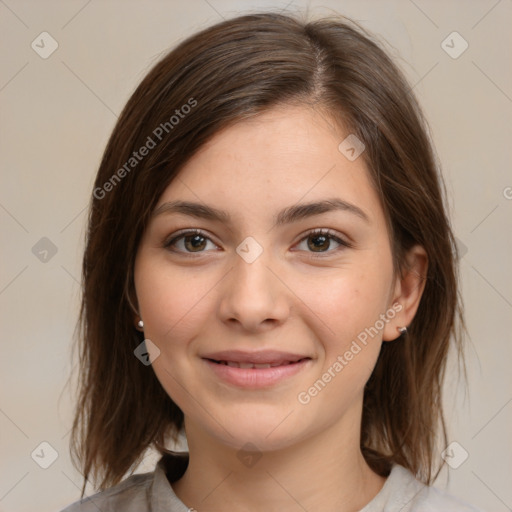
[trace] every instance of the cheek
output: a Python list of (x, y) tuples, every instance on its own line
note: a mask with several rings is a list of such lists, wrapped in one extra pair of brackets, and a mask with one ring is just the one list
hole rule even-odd
[(360, 400), (366, 383), (370, 377), (379, 355), (382, 342), (382, 328), (380, 316), (386, 311), (387, 283), (382, 274), (369, 272), (353, 272), (324, 281), (328, 291), (316, 285), (313, 289), (309, 288), (308, 308), (317, 314), (308, 313), (309, 327), (315, 334), (319, 356), (319, 364), (314, 376), (305, 382), (296, 398), (301, 405), (308, 404), (321, 425), (333, 419), (332, 410), (326, 409), (325, 404), (336, 404), (337, 410), (347, 410), (355, 401)]
[(185, 414), (193, 414), (195, 402), (190, 400), (190, 394), (198, 394), (192, 385), (183, 383), (190, 382), (190, 374), (194, 371), (193, 362), (193, 340), (200, 335), (201, 326), (210, 313), (206, 310), (212, 306), (209, 296), (216, 281), (204, 274), (200, 277), (190, 271), (172, 269), (168, 264), (148, 265), (141, 258), (140, 265), (136, 266), (135, 283), (140, 314), (144, 321), (144, 336), (152, 341), (160, 350), (152, 365), (153, 371), (167, 393)]
[(325, 279), (310, 280), (302, 283), (298, 296), (307, 298), (304, 302), (310, 311), (309, 318), (318, 325), (323, 325), (323, 330), (327, 336), (324, 338), (326, 349), (340, 349), (366, 328), (371, 327), (385, 310), (389, 291), (389, 284), (388, 279), (383, 279), (383, 275), (372, 271), (367, 267), (367, 271), (357, 271), (353, 269), (349, 272), (340, 271), (339, 275), (332, 275)]
[[(391, 267), (383, 260), (380, 264), (361, 260), (361, 265), (354, 265), (321, 282), (317, 281), (312, 289), (309, 281), (308, 306), (316, 315), (308, 314), (318, 342), (318, 351), (322, 358), (318, 367), (317, 380), (313, 379), (303, 391), (311, 399), (322, 388), (323, 398), (316, 402), (315, 409), (327, 401), (346, 407), (354, 400), (360, 397), (376, 363), (381, 348), (383, 327), (381, 315), (386, 312), (391, 276)], [(301, 293), (306, 293), (305, 287)]]
[(208, 295), (215, 285), (215, 280), (210, 276), (196, 272), (172, 269), (169, 265), (163, 265), (145, 266), (142, 260), (140, 265), (136, 267), (135, 282), (140, 313), (145, 323), (145, 333), (147, 337), (154, 340), (163, 350), (171, 344), (176, 346), (176, 341), (190, 338), (199, 324), (199, 318), (206, 314), (205, 307), (209, 307)]

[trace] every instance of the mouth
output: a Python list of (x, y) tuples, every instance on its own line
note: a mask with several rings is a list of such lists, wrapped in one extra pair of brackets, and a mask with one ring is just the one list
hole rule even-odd
[(223, 382), (237, 387), (253, 389), (271, 387), (289, 379), (303, 370), (311, 364), (312, 358), (306, 355), (286, 353), (277, 351), (244, 352), (240, 351), (227, 351), (203, 355), (202, 358), (213, 373), (215, 377)]
[(233, 368), (252, 369), (262, 369), (273, 368), (283, 366), (292, 365), (311, 358), (305, 357), (297, 360), (283, 360), (272, 362), (264, 363), (248, 362), (244, 362), (229, 360), (218, 360), (207, 358), (210, 361), (217, 364), (228, 366)]

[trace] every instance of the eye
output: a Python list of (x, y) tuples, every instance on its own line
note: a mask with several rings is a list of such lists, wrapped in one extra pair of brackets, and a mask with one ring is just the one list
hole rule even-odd
[[(328, 229), (317, 229), (308, 233), (300, 242), (298, 246), (305, 243), (307, 248), (300, 249), (310, 253), (311, 257), (323, 257), (326, 252), (328, 255), (343, 248), (352, 247), (352, 245), (338, 236)], [(212, 244), (213, 248), (217, 247), (210, 239), (205, 232), (197, 229), (179, 232), (163, 243), (163, 247), (173, 252), (183, 253), (187, 254), (202, 253), (206, 251), (209, 242)], [(331, 247), (333, 242), (338, 245), (333, 250)]]
[[(352, 247), (350, 243), (342, 239), (328, 229), (317, 229), (308, 233), (307, 236), (302, 239), (299, 246), (305, 243), (307, 248), (301, 250), (305, 250), (308, 252), (319, 253), (317, 254), (312, 254), (311, 257), (323, 257), (323, 253), (329, 253), (331, 254), (343, 248)], [(333, 242), (339, 246), (330, 251)]]
[(169, 240), (165, 241), (163, 247), (173, 252), (192, 253), (199, 253), (204, 252), (204, 250), (207, 246), (209, 242), (216, 247), (211, 240), (207, 237), (206, 233), (196, 229), (197, 230), (190, 230), (178, 233)]

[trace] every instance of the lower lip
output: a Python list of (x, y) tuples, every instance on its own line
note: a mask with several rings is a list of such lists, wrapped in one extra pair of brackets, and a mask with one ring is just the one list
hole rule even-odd
[(224, 364), (215, 363), (208, 359), (204, 359), (208, 365), (221, 380), (238, 387), (255, 389), (260, 388), (270, 387), (282, 381), (295, 375), (304, 369), (311, 361), (310, 359), (305, 359), (298, 362), (280, 366), (259, 369), (255, 368), (241, 368), (228, 366)]

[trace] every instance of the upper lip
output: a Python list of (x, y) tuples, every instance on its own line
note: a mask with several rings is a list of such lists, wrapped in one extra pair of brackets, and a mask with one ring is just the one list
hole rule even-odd
[(217, 361), (230, 361), (240, 363), (271, 364), (281, 362), (295, 362), (304, 359), (310, 359), (310, 357), (302, 354), (272, 350), (251, 351), (231, 350), (226, 351), (212, 352), (201, 356), (202, 358)]

